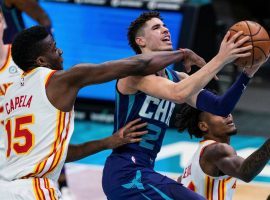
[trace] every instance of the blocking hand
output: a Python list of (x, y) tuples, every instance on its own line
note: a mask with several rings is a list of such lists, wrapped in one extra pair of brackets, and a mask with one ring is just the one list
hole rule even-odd
[(141, 136), (148, 133), (148, 131), (135, 131), (147, 126), (147, 123), (138, 123), (142, 120), (139, 118), (130, 122), (126, 125), (120, 129), (115, 133), (111, 136), (110, 140), (111, 140), (109, 148), (114, 149), (112, 148), (116, 148), (125, 144), (132, 143), (140, 142), (141, 140)]

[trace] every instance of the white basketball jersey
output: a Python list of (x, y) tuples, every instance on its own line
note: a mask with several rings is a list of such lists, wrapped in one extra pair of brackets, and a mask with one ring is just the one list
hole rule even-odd
[(202, 154), (204, 150), (204, 148), (211, 144), (216, 143), (216, 141), (210, 140), (205, 140), (200, 142), (199, 146), (193, 157), (187, 166), (184, 170), (182, 177), (181, 183), (186, 187), (205, 197), (208, 200), (231, 200), (235, 190), (236, 186), (236, 178), (228, 176), (224, 176), (214, 177), (205, 174), (201, 168), (199, 161)]
[(5, 159), (4, 152), (4, 140), (3, 117), (3, 107), (1, 102), (3, 101), (4, 95), (9, 86), (17, 79), (19, 78), (22, 72), (21, 71), (17, 66), (12, 59), (11, 54), (11, 45), (8, 45), (8, 53), (4, 63), (3, 66), (0, 66), (0, 169), (2, 165), (3, 167), (3, 163)]
[(4, 123), (6, 131), (5, 146), (6, 161), (4, 167), (0, 171), (0, 176), (5, 180), (10, 181), (16, 179), (35, 177), (44, 178), (48, 178), (54, 181), (57, 181), (66, 157), (68, 145), (74, 128), (74, 112), (63, 112), (55, 108), (49, 101), (46, 94), (46, 84), (55, 71), (43, 67), (39, 67), (25, 74), (23, 79), (12, 84), (6, 92), (3, 102), (4, 108)]

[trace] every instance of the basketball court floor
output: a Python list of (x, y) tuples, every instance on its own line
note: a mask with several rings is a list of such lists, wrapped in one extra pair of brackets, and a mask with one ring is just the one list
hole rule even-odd
[[(70, 163), (66, 165), (67, 176), (70, 188), (77, 200), (105, 200), (106, 198), (102, 190), (101, 182), (102, 170), (106, 158), (111, 152), (107, 150), (73, 163)], [(173, 129), (167, 131), (165, 136), (162, 149), (157, 158), (155, 169), (161, 173), (175, 179), (181, 174), (185, 165), (191, 157), (197, 146), (198, 139), (191, 139), (187, 133), (179, 133)], [(255, 180), (248, 184), (238, 181), (238, 185), (236, 190), (236, 194), (233, 200), (265, 200), (270, 193), (270, 162), (255, 179)], [(76, 121), (75, 127), (75, 131), (71, 140), (71, 143), (81, 143), (86, 141), (100, 139), (109, 136), (112, 132), (113, 128), (111, 124), (107, 124), (95, 123)], [(265, 141), (265, 137), (251, 136), (246, 136), (239, 134), (240, 135), (233, 136), (231, 140), (231, 144), (237, 151), (240, 156), (245, 157), (249, 155)]]

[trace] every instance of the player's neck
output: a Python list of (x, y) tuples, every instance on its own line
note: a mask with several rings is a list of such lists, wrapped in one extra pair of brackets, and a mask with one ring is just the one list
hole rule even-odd
[(0, 53), (1, 51), (0, 56), (0, 70), (2, 68), (5, 63), (6, 62), (9, 49), (9, 46), (7, 45), (0, 45)]
[(230, 145), (230, 137), (217, 137), (210, 135), (212, 136), (205, 136), (204, 139), (207, 140), (213, 140), (220, 143), (226, 143)]

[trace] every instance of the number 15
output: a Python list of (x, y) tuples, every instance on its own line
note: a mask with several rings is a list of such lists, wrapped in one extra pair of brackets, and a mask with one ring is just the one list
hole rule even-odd
[[(8, 140), (8, 146), (6, 154), (7, 157), (9, 157), (12, 149), (14, 150), (16, 154), (23, 154), (27, 153), (31, 150), (34, 145), (35, 140), (34, 135), (28, 128), (24, 127), (26, 125), (35, 123), (34, 122), (34, 116), (32, 115), (29, 115), (25, 116), (19, 117), (13, 120), (9, 119), (6, 124), (5, 127), (7, 132)], [(12, 121), (15, 121), (15, 130), (13, 133), (12, 130), (13, 130), (12, 125)], [(25, 141), (19, 141), (19, 139)]]

